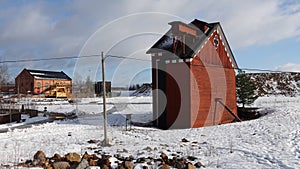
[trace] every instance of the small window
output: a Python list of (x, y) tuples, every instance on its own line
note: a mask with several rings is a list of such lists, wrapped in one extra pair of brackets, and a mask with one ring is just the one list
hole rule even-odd
[(37, 88), (40, 88), (41, 87), (41, 83), (39, 82), (37, 82)]
[(45, 88), (48, 88), (49, 87), (49, 83), (47, 81), (45, 84)]
[(219, 40), (217, 35), (215, 35), (213, 42), (214, 42), (214, 46), (217, 47), (218, 47), (219, 43)]

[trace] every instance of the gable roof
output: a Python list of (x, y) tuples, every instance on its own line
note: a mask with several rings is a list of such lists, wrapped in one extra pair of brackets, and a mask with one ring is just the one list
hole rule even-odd
[[(209, 23), (205, 22), (195, 19), (195, 20), (188, 24), (186, 24), (182, 22), (177, 21), (169, 23), (171, 25), (177, 24), (181, 24), (187, 27), (196, 31), (195, 41), (191, 43), (186, 42), (183, 46), (179, 46), (180, 48), (184, 48), (186, 49), (186, 53), (179, 56), (177, 57), (184, 58), (194, 58), (201, 48), (210, 37), (213, 33), (213, 32), (218, 31), (221, 37), (224, 42), (224, 45), (227, 50), (228, 57), (229, 57), (232, 63), (234, 68), (238, 68), (238, 66), (234, 57), (231, 49), (226, 38), (222, 28), (219, 22), (213, 23)], [(172, 27), (168, 32), (159, 39), (146, 53), (148, 54), (152, 53), (167, 52), (174, 53), (173, 50), (173, 43), (174, 37), (172, 33)]]
[(36, 79), (53, 79), (68, 80), (72, 80), (69, 76), (62, 71), (61, 72), (55, 71), (51, 71), (37, 70), (27, 69), (23, 69), (25, 70), (32, 76)]

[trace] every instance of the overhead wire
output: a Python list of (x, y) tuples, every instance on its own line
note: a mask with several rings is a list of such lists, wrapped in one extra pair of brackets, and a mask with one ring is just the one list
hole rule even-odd
[[(102, 55), (96, 54), (95, 55), (91, 55), (75, 56), (71, 56), (59, 57), (43, 58), (38, 58), (28, 59), (12, 60), (8, 60), (0, 61), (0, 63), (11, 63), (26, 62), (30, 62), (43, 61), (56, 60), (73, 59), (86, 58), (95, 57), (99, 57)], [(110, 57), (124, 59), (138, 60), (143, 61), (151, 61), (149, 60), (143, 59), (130, 57), (122, 56), (110, 55), (106, 55), (106, 57)]]
[[(8, 60), (0, 61), (0, 64), (9, 63), (28, 62), (48, 61), (52, 60), (56, 60), (73, 59), (87, 58), (94, 57), (99, 57), (102, 55), (98, 54), (95, 54), (91, 55), (73, 56), (56, 57), (44, 58), (39, 58), (14, 60)], [(265, 69), (253, 68), (228, 68), (220, 66), (201, 65), (191, 64), (194, 66), (213, 67), (217, 68), (234, 69), (240, 71), (253, 71), (262, 72), (281, 73), (299, 73), (299, 72), (274, 70)], [(110, 57), (114, 58), (125, 59), (141, 61), (149, 61), (152, 59), (143, 59), (125, 56), (115, 55), (105, 55), (105, 57)]]

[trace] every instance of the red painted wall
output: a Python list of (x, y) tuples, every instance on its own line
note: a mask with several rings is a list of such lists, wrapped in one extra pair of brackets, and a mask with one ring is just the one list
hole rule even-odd
[[(160, 128), (166, 129), (179, 128), (194, 128), (222, 124), (232, 122), (234, 118), (221, 104), (216, 102), (217, 98), (222, 100), (236, 115), (237, 113), (236, 100), (236, 93), (235, 72), (226, 51), (221, 38), (216, 30), (210, 37), (193, 59), (192, 61), (178, 62), (179, 58), (170, 58), (170, 54), (163, 53), (159, 56), (157, 53), (152, 56), (152, 85), (154, 90), (153, 95), (153, 116), (155, 123)], [(156, 91), (156, 89), (162, 89), (167, 97), (167, 103), (165, 108), (160, 107), (162, 104)], [(214, 46), (214, 37), (218, 38), (218, 46)], [(158, 78), (158, 69), (166, 73), (166, 76), (162, 73)], [(168, 63), (164, 63), (166, 59)]]
[[(68, 80), (52, 79), (34, 79), (34, 78), (27, 70), (23, 70), (15, 79), (15, 90), (17, 94), (28, 94), (28, 91), (30, 91), (30, 94), (40, 94), (47, 88), (46, 85), (47, 83), (49, 86), (57, 84), (58, 83), (69, 85), (72, 85), (72, 80)], [(38, 82), (40, 85), (40, 87), (38, 87)], [(69, 91), (70, 93), (73, 91)]]
[(234, 117), (227, 112), (220, 104), (215, 101), (216, 98), (221, 98), (224, 103), (237, 115), (236, 101), (235, 76), (234, 70), (225, 50), (225, 48), (222, 43), (222, 41), (219, 37), (219, 44), (216, 48), (213, 44), (213, 40), (217, 32), (215, 32), (209, 39), (206, 43), (201, 50), (193, 60), (191, 64), (191, 73), (195, 78), (191, 80), (191, 93), (198, 93), (200, 99), (195, 99), (195, 96), (191, 95), (191, 108), (192, 106), (191, 115), (191, 122), (193, 127), (198, 127), (214, 125), (228, 123), (234, 120)]

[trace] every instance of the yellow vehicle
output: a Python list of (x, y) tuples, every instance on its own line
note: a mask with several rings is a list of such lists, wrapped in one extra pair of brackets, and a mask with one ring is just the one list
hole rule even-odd
[(45, 95), (45, 97), (58, 98), (66, 98), (71, 95), (70, 94), (68, 90), (68, 86), (63, 84), (56, 84), (51, 86), (43, 92)]

